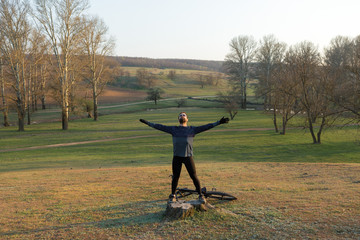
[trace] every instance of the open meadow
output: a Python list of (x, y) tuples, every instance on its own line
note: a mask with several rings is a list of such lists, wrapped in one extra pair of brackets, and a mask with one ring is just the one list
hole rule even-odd
[[(271, 118), (259, 111), (241, 111), (234, 120), (197, 136), (194, 141), (195, 159), (198, 175), (203, 186), (227, 192), (237, 196), (238, 200), (232, 202), (210, 201), (216, 208), (207, 212), (200, 212), (188, 219), (180, 221), (164, 221), (163, 216), (170, 189), (172, 149), (171, 136), (148, 127), (138, 122), (139, 118), (174, 126), (179, 110), (188, 112), (190, 125), (199, 125), (216, 121), (226, 114), (222, 109), (198, 108), (160, 108), (152, 110), (102, 116), (98, 122), (87, 119), (71, 121), (69, 131), (61, 131), (58, 122), (27, 126), (25, 132), (19, 134), (14, 127), (0, 129), (0, 231), (0, 239), (347, 239), (360, 239), (360, 149), (359, 145), (360, 133), (357, 127), (332, 128), (325, 131), (322, 145), (313, 145), (308, 131), (301, 129), (290, 129), (285, 136), (273, 133)], [(192, 183), (184, 168), (178, 186), (193, 188)]]

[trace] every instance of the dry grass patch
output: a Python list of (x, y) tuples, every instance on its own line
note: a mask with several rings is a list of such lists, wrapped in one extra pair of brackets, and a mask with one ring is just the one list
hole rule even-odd
[[(217, 206), (217, 210), (197, 214), (186, 221), (164, 222), (162, 218), (170, 188), (170, 166), (113, 168), (109, 169), (63, 169), (0, 173), (0, 207), (2, 211), (0, 222), (0, 239), (19, 239), (40, 238), (95, 239), (127, 238), (132, 239), (179, 239), (183, 238), (200, 239), (235, 239), (252, 238), (256, 239), (307, 238), (360, 238), (360, 164), (314, 164), (292, 163), (201, 163), (196, 165), (202, 185), (235, 194), (239, 199), (233, 202), (212, 202)], [(180, 182), (181, 187), (193, 187), (184, 168)]]
[(127, 89), (123, 89), (116, 87), (106, 87), (104, 91), (99, 97), (99, 102), (104, 104), (108, 103), (129, 102), (134, 101), (145, 100), (148, 94), (144, 91), (140, 91)]

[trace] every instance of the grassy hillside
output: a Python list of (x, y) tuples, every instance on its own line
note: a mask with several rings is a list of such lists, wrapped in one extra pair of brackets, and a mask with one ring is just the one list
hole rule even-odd
[[(171, 136), (157, 131), (140, 123), (139, 118), (170, 125), (176, 124), (177, 108), (172, 108), (104, 116), (96, 123), (87, 119), (72, 121), (70, 131), (58, 130), (57, 122), (30, 126), (26, 132), (18, 133), (12, 128), (0, 130), (0, 209), (7, 209), (0, 216), (0, 239), (247, 239), (359, 239), (360, 194), (358, 130), (350, 127), (325, 131), (322, 145), (313, 145), (307, 131), (291, 129), (285, 137), (272, 132), (270, 118), (258, 111), (242, 111), (234, 121), (198, 135), (194, 142), (196, 167), (202, 185), (231, 193), (239, 198), (235, 202), (210, 201), (217, 208), (207, 212), (197, 213), (187, 220), (168, 222), (163, 219), (170, 183), (172, 149)], [(201, 125), (218, 119), (225, 114), (219, 109), (186, 108), (192, 125)], [(184, 187), (192, 187), (192, 183), (184, 169), (179, 184)], [(73, 145), (43, 148), (49, 144), (73, 143)], [(39, 149), (25, 149), (37, 145)]]
[(223, 61), (214, 61), (202, 60), (180, 59), (154, 59), (148, 58), (126, 57), (109, 57), (121, 64), (121, 66), (143, 67), (160, 68), (164, 69), (165, 68), (187, 69), (198, 70), (205, 70), (220, 71), (223, 67)]
[[(88, 168), (119, 166), (137, 166), (167, 164), (171, 158), (172, 145), (171, 136), (157, 131), (142, 124), (137, 120), (141, 118), (168, 125), (176, 124), (176, 117), (180, 109), (174, 108), (133, 113), (103, 116), (98, 123), (88, 119), (79, 120), (72, 122), (70, 130), (66, 131), (59, 130), (58, 123), (51, 123), (29, 126), (25, 133), (17, 133), (14, 128), (1, 129), (0, 150), (55, 144), (99, 140), (105, 141), (72, 146), (16, 152), (2, 152), (0, 171), (6, 171), (10, 170), (57, 167)], [(324, 133), (322, 145), (313, 145), (308, 131), (296, 129), (289, 130), (288, 134), (284, 136), (274, 133), (270, 117), (256, 111), (242, 111), (230, 124), (220, 126), (213, 130), (199, 135), (195, 140), (195, 153), (197, 161), (202, 162), (265, 162), (359, 162), (360, 149), (357, 144), (359, 136), (358, 131), (353, 127), (329, 130)], [(191, 125), (199, 125), (218, 120), (226, 114), (220, 109), (214, 109), (184, 108), (188, 112)]]
[[(197, 75), (218, 75), (218, 72), (210, 71), (190, 70), (174, 69), (144, 68), (154, 75), (156, 79), (155, 86), (163, 88), (165, 91), (164, 97), (169, 97), (206, 96), (212, 95), (216, 95), (220, 91), (227, 89), (227, 82), (224, 75), (220, 75), (217, 77), (218, 85), (207, 85), (203, 88), (197, 80)], [(136, 71), (140, 67), (122, 67), (122, 70), (130, 74), (130, 76), (122, 77), (119, 78), (111, 85), (126, 88), (142, 90), (147, 90), (137, 85)], [(169, 71), (176, 71), (176, 76), (174, 80), (169, 79), (168, 76)]]

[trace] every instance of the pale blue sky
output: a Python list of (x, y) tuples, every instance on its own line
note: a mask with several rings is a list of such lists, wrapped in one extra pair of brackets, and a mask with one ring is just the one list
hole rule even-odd
[(328, 45), (331, 39), (338, 35), (353, 37), (360, 35), (359, 18), (360, 0), (224, 0), (94, 0), (90, 0), (91, 6), (88, 13), (97, 15), (105, 21), (109, 28), (110, 34), (116, 38), (117, 47), (114, 55), (121, 56), (158, 58), (178, 58), (212, 60), (223, 60), (229, 51), (229, 43), (232, 38), (241, 35), (252, 35), (257, 40), (268, 34), (274, 34), (279, 40), (291, 45), (306, 40), (313, 42), (321, 50)]

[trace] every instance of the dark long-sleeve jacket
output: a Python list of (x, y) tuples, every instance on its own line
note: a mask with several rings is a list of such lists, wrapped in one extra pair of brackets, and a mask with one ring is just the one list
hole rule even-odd
[(193, 140), (196, 134), (203, 132), (212, 128), (219, 125), (220, 123), (218, 120), (217, 122), (208, 124), (201, 126), (196, 127), (192, 126), (182, 127), (184, 126), (167, 126), (159, 124), (148, 122), (149, 126), (161, 131), (168, 133), (172, 135), (173, 143), (173, 152), (174, 156), (185, 157), (193, 156)]

